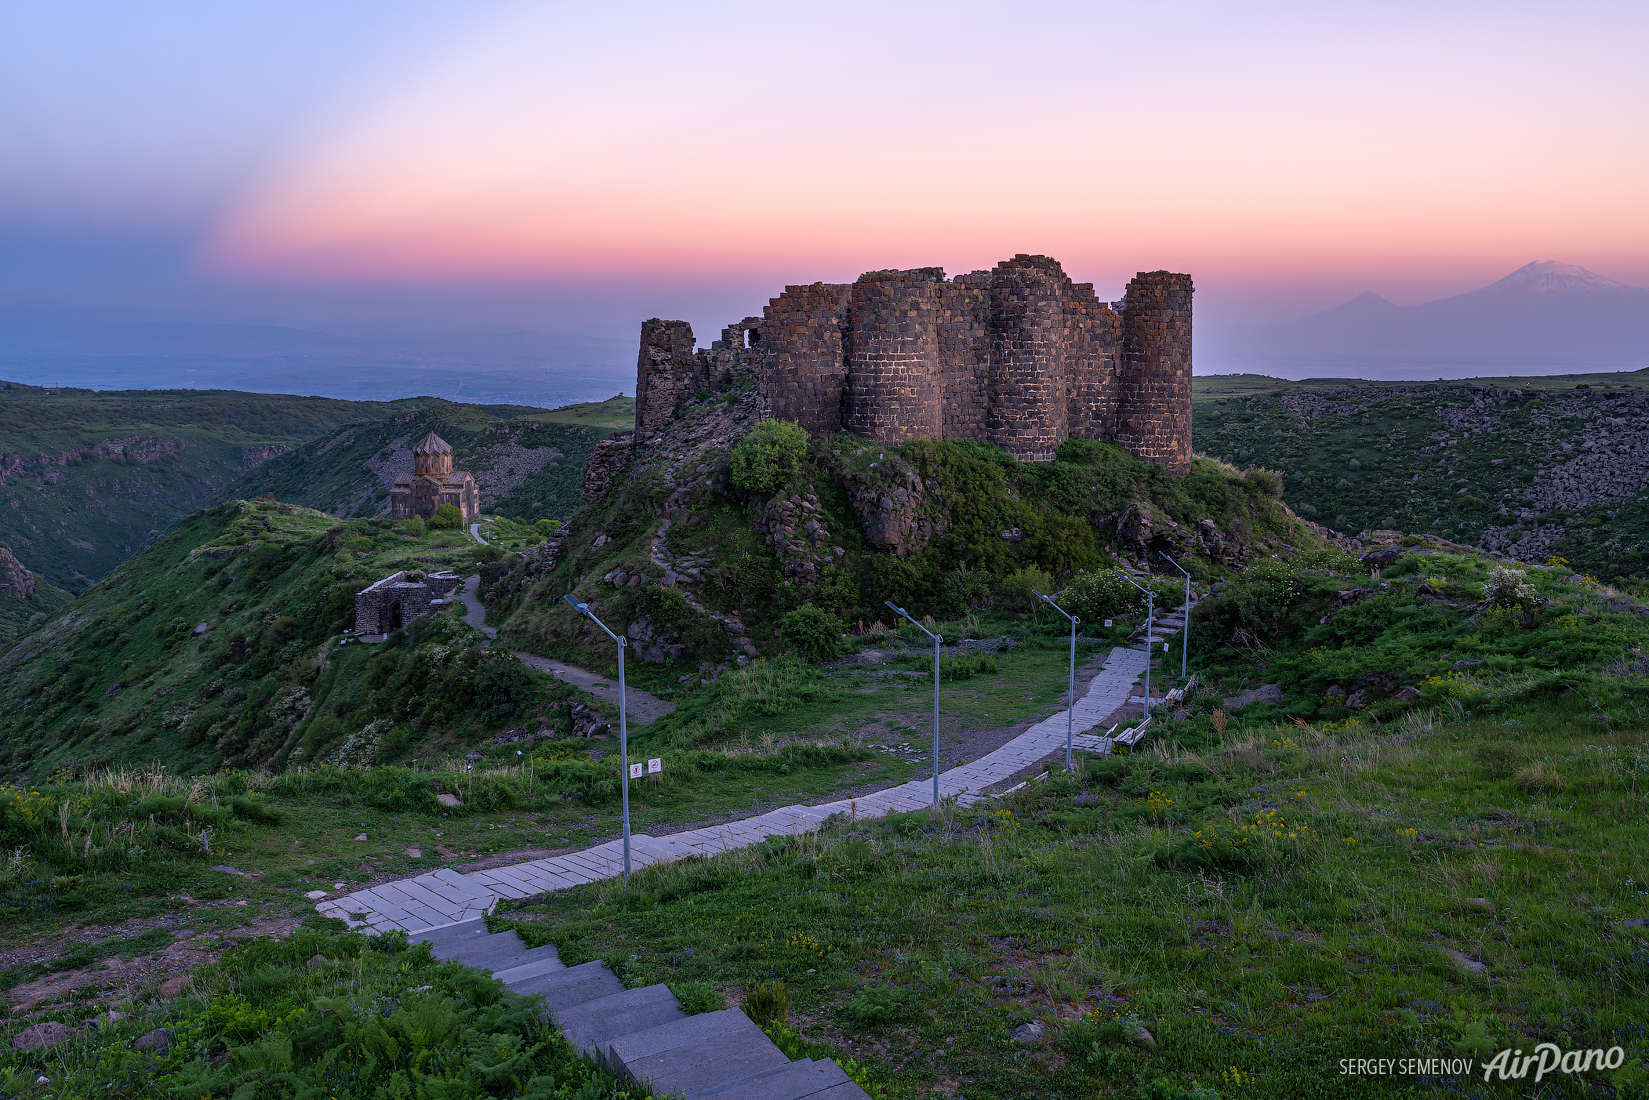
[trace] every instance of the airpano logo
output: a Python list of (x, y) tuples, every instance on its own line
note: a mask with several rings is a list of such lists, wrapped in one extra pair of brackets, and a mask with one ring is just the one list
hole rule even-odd
[(1624, 1064), (1626, 1053), (1622, 1047), (1565, 1052), (1553, 1043), (1541, 1043), (1534, 1047), (1532, 1052), (1526, 1055), (1521, 1048), (1502, 1050), (1482, 1066), (1485, 1083), (1497, 1072), (1500, 1080), (1524, 1079), (1533, 1071), (1533, 1081), (1538, 1082), (1545, 1076), (1554, 1072), (1565, 1074), (1617, 1069)]

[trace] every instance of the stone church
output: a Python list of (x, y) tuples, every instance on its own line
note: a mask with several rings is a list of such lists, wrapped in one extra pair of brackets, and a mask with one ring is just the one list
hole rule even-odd
[(391, 491), (392, 519), (430, 518), (439, 506), (449, 503), (458, 507), (466, 523), (477, 520), (480, 516), (478, 487), (473, 477), (467, 472), (453, 470), (453, 448), (432, 431), (413, 448), (414, 470), (397, 476)]

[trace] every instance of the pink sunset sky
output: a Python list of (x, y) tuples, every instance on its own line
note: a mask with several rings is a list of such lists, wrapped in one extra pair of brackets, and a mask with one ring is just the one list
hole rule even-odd
[(790, 283), (849, 279), (865, 269), (938, 265), (964, 272), (1021, 252), (1047, 253), (1109, 297), (1138, 269), (1188, 270), (1197, 278), (1199, 323), (1301, 316), (1369, 288), (1403, 304), (1479, 287), (1534, 259), (1563, 259), (1631, 284), (1649, 285), (1649, 68), (1641, 61), (1649, 10), (1642, 4), (839, 3), (835, 4), (293, 3), (275, 5), (152, 4), (97, 11), (75, 5), (9, 5), (0, 39), (0, 298), (21, 301), (494, 324), (613, 336), (651, 315), (687, 316), (704, 341)]

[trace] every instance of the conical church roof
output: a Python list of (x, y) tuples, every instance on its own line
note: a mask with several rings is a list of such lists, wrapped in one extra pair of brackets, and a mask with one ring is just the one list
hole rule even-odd
[(414, 454), (452, 454), (452, 447), (432, 431), (412, 449)]

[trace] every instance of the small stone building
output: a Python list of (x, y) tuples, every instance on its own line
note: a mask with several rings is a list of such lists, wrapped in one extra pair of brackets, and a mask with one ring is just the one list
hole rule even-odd
[(451, 446), (432, 431), (413, 448), (414, 470), (397, 476), (390, 492), (393, 519), (430, 518), (439, 506), (450, 503), (458, 507), (466, 523), (477, 520), (480, 514), (478, 488), (473, 477), (467, 472), (453, 470), (453, 452)]
[(442, 607), (459, 585), (461, 579), (453, 572), (438, 572), (421, 579), (419, 574), (399, 571), (356, 593), (356, 635), (375, 635), (386, 634)]

